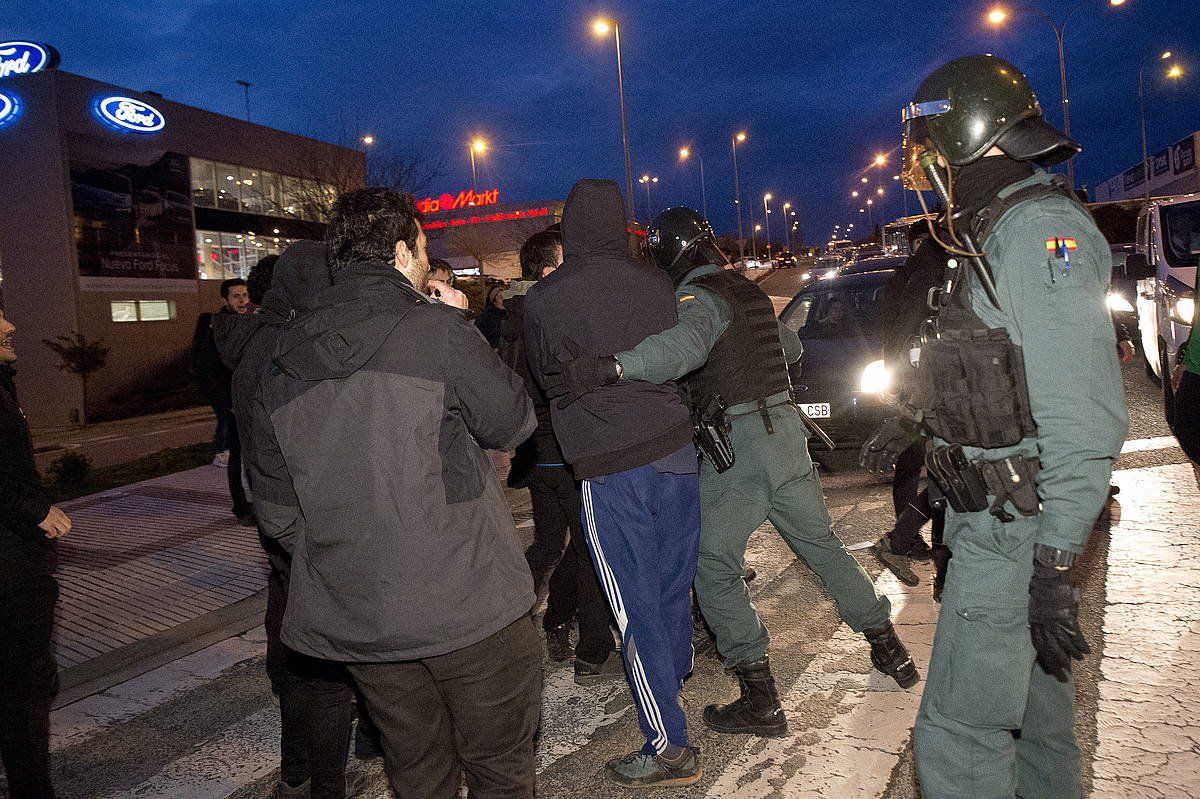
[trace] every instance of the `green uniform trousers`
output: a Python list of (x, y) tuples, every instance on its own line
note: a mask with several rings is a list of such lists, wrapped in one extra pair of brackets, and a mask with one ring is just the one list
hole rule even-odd
[(870, 578), (833, 532), (817, 472), (808, 452), (805, 428), (794, 407), (782, 406), (770, 410), (774, 434), (768, 434), (760, 414), (740, 416), (731, 422), (735, 465), (720, 475), (705, 460), (700, 470), (701, 532), (698, 569), (695, 585), (698, 602), (727, 666), (754, 661), (766, 655), (770, 637), (752, 604), (744, 581), (745, 551), (750, 535), (769, 518), (797, 557), (816, 573), (837, 605), (841, 618), (855, 631), (886, 625), (890, 617), (890, 601), (876, 594)]
[(975, 799), (1076, 799), (1081, 796), (1080, 757), (1073, 731), (1074, 682), (1060, 683), (1037, 666), (1028, 625), (1028, 592), (1039, 518), (1021, 518), (1005, 524), (986, 512), (959, 514), (949, 512), (944, 539), (954, 554), (944, 592), (932, 655), (915, 730), (916, 765), (924, 799), (970, 798)]

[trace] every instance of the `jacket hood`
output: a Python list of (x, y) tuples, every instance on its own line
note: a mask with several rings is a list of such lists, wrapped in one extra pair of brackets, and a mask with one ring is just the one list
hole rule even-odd
[(375, 354), (407, 313), (420, 304), (428, 304), (428, 298), (416, 291), (406, 279), (388, 263), (363, 263), (346, 266), (347, 278), (317, 294), (312, 300), (312, 309), (299, 316), (286, 330), (277, 343), (273, 362), (282, 372), (295, 379), (310, 381), (345, 378), (360, 370)]
[(564, 261), (593, 256), (614, 256), (626, 258), (629, 254), (625, 205), (618, 184), (609, 180), (584, 179), (574, 185), (565, 203), (561, 225), (563, 241)]
[(297, 312), (310, 308), (316, 296), (331, 284), (324, 243), (314, 241), (297, 241), (287, 248), (277, 262), (270, 287), (259, 310), (251, 314), (218, 313), (213, 315), (211, 325), (216, 346), (222, 362), (231, 370), (236, 369), (251, 341), (264, 327), (281, 324)]
[(280, 257), (275, 268), (271, 285), (263, 301), (263, 307), (285, 318), (293, 312), (311, 309), (314, 298), (331, 284), (326, 247), (322, 242), (302, 240), (291, 244)]

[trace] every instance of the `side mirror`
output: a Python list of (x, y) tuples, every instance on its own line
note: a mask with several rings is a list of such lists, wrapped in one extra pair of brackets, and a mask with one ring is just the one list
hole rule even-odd
[(1156, 271), (1149, 263), (1146, 257), (1143, 253), (1134, 252), (1127, 255), (1125, 263), (1125, 272), (1127, 279), (1137, 280), (1146, 279), (1150, 279), (1156, 277)]

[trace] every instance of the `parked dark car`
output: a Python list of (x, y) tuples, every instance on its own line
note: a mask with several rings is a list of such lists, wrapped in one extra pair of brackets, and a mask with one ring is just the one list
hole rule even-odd
[(1127, 256), (1135, 251), (1135, 245), (1131, 243), (1111, 244), (1111, 249), (1113, 265), (1111, 277), (1111, 285), (1107, 302), (1114, 319), (1125, 326), (1136, 345), (1140, 346), (1140, 328), (1137, 307), (1137, 279), (1126, 274), (1126, 265)]
[(785, 250), (779, 253), (776, 257), (776, 268), (791, 268), (796, 266), (797, 262), (796, 256), (792, 252)]
[(891, 409), (883, 397), (891, 388), (891, 380), (882, 360), (882, 347), (877, 328), (877, 313), (886, 285), (894, 273), (893, 267), (846, 274), (813, 282), (799, 291), (780, 314), (781, 323), (797, 333), (803, 344), (804, 354), (798, 369), (793, 367), (792, 377), (798, 404), (830, 435), (838, 449), (853, 449), (860, 446)]

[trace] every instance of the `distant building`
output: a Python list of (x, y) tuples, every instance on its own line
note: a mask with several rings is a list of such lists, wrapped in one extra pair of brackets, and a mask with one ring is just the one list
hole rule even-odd
[[(1150, 196), (1165, 196), (1200, 192), (1200, 169), (1197, 169), (1196, 157), (1200, 144), (1200, 132), (1196, 132), (1149, 157)], [(1146, 194), (1144, 165), (1140, 162), (1097, 185), (1092, 193), (1092, 201), (1105, 202), (1143, 198)]]
[(476, 191), (469, 189), (425, 198), (418, 203), (424, 214), (424, 229), (428, 235), (430, 256), (445, 259), (461, 274), (474, 273), (507, 280), (520, 276), (519, 250), (524, 241), (532, 234), (561, 221), (563, 202), (559, 200), (528, 203), (500, 203), (500, 189)]
[(323, 215), (338, 192), (365, 184), (365, 160), (360, 152), (172, 102), (153, 93), (130, 90), (52, 69), (14, 73), (0, 79), (0, 305), (19, 328), (21, 400), (36, 425), (64, 424), (78, 417), (83, 402), (79, 378), (58, 369), (58, 359), (41, 341), (77, 330), (88, 339), (103, 339), (112, 349), (107, 366), (88, 380), (88, 411), (91, 416), (123, 402), (133, 409), (171, 380), (186, 382), (187, 358), (198, 313), (218, 309), (220, 280), (244, 276), (263, 255), (280, 252), (293, 239), (323, 237)]

